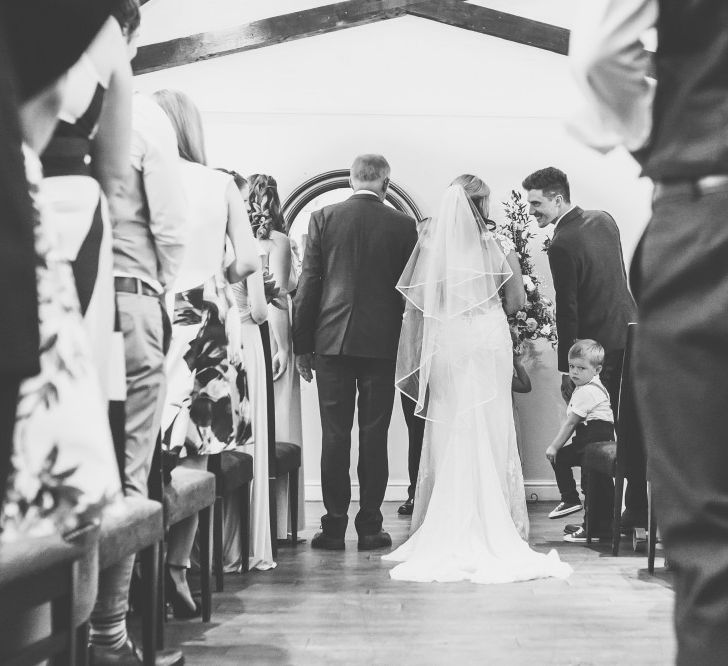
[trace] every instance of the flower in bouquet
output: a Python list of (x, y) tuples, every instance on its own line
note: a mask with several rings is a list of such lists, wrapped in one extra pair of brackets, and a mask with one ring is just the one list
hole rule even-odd
[(534, 263), (530, 253), (529, 244), (535, 235), (531, 230), (531, 223), (526, 204), (518, 191), (512, 191), (510, 200), (503, 203), (507, 221), (499, 227), (497, 232), (513, 242), (521, 269), (526, 297), (523, 308), (508, 319), (513, 333), (515, 350), (520, 352), (525, 340), (545, 339), (555, 346), (557, 339), (556, 325), (552, 301), (541, 293), (541, 279), (535, 271)]

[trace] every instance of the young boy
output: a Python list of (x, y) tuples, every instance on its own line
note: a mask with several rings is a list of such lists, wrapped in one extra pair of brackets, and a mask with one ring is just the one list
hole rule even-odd
[[(569, 374), (575, 388), (568, 406), (565, 420), (553, 441), (546, 451), (546, 455), (554, 470), (562, 501), (549, 515), (549, 519), (561, 517), (582, 509), (571, 467), (581, 464), (585, 447), (589, 442), (614, 441), (614, 419), (608, 392), (599, 379), (604, 359), (604, 349), (598, 342), (588, 339), (583, 339), (576, 342), (569, 351)], [(582, 528), (575, 533), (565, 535), (564, 540), (578, 542), (585, 541), (584, 529)], [(597, 528), (607, 526), (607, 516), (601, 516), (601, 521), (594, 515)], [(611, 511), (610, 507), (604, 506), (601, 512)], [(575, 432), (571, 445), (565, 445)]]

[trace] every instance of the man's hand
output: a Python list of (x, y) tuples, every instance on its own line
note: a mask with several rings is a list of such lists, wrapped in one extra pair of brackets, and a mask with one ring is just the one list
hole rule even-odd
[(562, 375), (561, 392), (562, 396), (567, 403), (569, 402), (576, 386), (568, 375)]
[(310, 383), (313, 378), (313, 353), (296, 355), (296, 367), (299, 374), (306, 382)]
[(555, 461), (556, 456), (558, 452), (558, 450), (552, 445), (551, 445), (547, 448), (546, 453), (546, 457), (549, 461), (552, 465)]

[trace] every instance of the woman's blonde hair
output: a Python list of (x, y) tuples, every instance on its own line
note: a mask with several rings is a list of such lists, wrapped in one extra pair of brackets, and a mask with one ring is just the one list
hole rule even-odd
[(179, 90), (164, 89), (154, 92), (153, 97), (169, 118), (175, 131), (177, 140), (179, 156), (188, 161), (206, 165), (207, 161), (201, 117), (198, 109), (189, 96)]
[(489, 210), (490, 189), (484, 181), (475, 175), (468, 174), (464, 174), (457, 177), (450, 185), (458, 185), (462, 186), (468, 196), (481, 214), (486, 220), (488, 218)]

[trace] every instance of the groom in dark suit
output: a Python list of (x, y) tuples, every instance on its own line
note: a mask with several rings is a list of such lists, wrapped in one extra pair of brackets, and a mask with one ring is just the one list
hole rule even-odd
[[(569, 183), (566, 174), (552, 166), (535, 172), (523, 181), (522, 186), (527, 191), (530, 211), (542, 229), (553, 223), (555, 229), (548, 253), (556, 295), (556, 319), (558, 334), (558, 369), (562, 374), (562, 394), (568, 402), (574, 387), (569, 375), (568, 352), (575, 340), (587, 338), (596, 340), (604, 347), (606, 354), (600, 378), (609, 392), (613, 411), (617, 414), (621, 375), (628, 323), (636, 321), (636, 306), (628, 287), (618, 226), (610, 215), (602, 211), (586, 211), (571, 203)], [(626, 511), (622, 518), (622, 528), (646, 525), (647, 510), (644, 452), (632, 446), (627, 465)], [(612, 479), (599, 479), (599, 487), (594, 489), (594, 517), (595, 533), (610, 533), (613, 489)], [(583, 528), (566, 535), (565, 539), (577, 542), (586, 540)]]
[(404, 303), (395, 287), (417, 241), (415, 220), (383, 204), (389, 182), (390, 168), (383, 156), (363, 155), (356, 158), (351, 169), (350, 181), (354, 194), (347, 200), (312, 213), (309, 225), (307, 245), (294, 305), (293, 338), (297, 369), (305, 381), (311, 381), (314, 356), (322, 426), (321, 481), (326, 514), (321, 519), (322, 530), (311, 540), (314, 548), (343, 549), (351, 494), (349, 473), (351, 437), (355, 404), (358, 390), (360, 509), (355, 520), (359, 549), (367, 550), (391, 545), (391, 538), (382, 528), (381, 506), (388, 481), (387, 435), (393, 408), (395, 364)]

